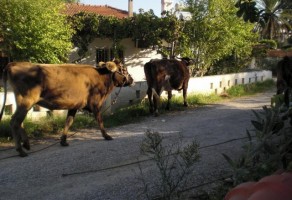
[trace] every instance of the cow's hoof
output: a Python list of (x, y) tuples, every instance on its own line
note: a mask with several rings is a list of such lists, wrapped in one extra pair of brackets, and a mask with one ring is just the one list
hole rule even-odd
[(25, 149), (30, 150), (30, 145), (28, 140), (22, 143), (24, 144), (22, 145)]
[(107, 135), (103, 137), (105, 138), (103, 139), (108, 140), (113, 140), (113, 138), (111, 136)]
[(66, 141), (62, 141), (61, 139), (60, 144), (62, 146), (69, 146), (69, 143)]
[(18, 152), (20, 157), (25, 157), (29, 155), (21, 149), (23, 148), (19, 148), (15, 150), (19, 151)]
[(61, 146), (69, 146), (69, 143), (66, 141), (67, 137), (66, 135), (62, 135), (60, 139), (62, 140), (60, 142)]

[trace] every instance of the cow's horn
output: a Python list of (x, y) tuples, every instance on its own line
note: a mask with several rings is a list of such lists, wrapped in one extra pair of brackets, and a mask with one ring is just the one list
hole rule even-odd
[(106, 63), (106, 67), (109, 71), (113, 72), (117, 71), (117, 65), (113, 62), (110, 61)]

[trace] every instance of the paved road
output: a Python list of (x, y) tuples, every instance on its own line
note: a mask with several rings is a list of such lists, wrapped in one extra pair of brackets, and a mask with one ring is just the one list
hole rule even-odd
[[(31, 154), (26, 158), (15, 157), (2, 159), (16, 154), (15, 150), (0, 151), (0, 200), (7, 200), (13, 199), (30, 200), (34, 199), (55, 200), (93, 199), (98, 200), (120, 200), (143, 199), (142, 193), (144, 188), (142, 182), (139, 178), (141, 176), (138, 164), (131, 164), (146, 157), (141, 156), (139, 147), (147, 129), (160, 132), (168, 141), (175, 141), (180, 133), (185, 143), (189, 142), (195, 137), (199, 142), (201, 147), (245, 136), (246, 129), (251, 127), (250, 121), (253, 117), (251, 109), (258, 110), (264, 105), (269, 105), (272, 92), (268, 92), (255, 96), (242, 98), (181, 112), (173, 112), (156, 118), (151, 116), (139, 123), (131, 124), (110, 129), (107, 130), (115, 139), (111, 141), (104, 141), (96, 130), (81, 130), (69, 139), (70, 147), (62, 147), (57, 144)], [(228, 172), (228, 166), (220, 153), (225, 153), (233, 157), (241, 152), (242, 140), (209, 148), (200, 149), (201, 159), (196, 167), (193, 181), (199, 184), (214, 178), (224, 170)], [(155, 173), (154, 164), (150, 161), (140, 163), (146, 181), (157, 182), (158, 177)], [(53, 140), (40, 145), (33, 145), (31, 151), (36, 151), (57, 142)]]

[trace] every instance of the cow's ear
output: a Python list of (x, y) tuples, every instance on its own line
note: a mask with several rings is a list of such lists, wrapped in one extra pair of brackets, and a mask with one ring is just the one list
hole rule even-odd
[(106, 67), (109, 71), (114, 72), (118, 70), (118, 69), (117, 65), (113, 62), (110, 61), (106, 63)]
[(101, 68), (105, 67), (106, 63), (102, 61), (100, 62), (99, 62), (97, 67), (100, 68)]

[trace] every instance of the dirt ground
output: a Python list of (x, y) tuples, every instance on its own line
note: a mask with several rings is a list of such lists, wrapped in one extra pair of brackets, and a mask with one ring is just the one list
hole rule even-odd
[[(108, 133), (115, 138), (111, 141), (103, 140), (99, 131), (92, 129), (86, 129), (70, 133), (74, 136), (69, 138), (70, 147), (61, 147), (57, 140), (51, 139), (37, 145), (33, 145), (28, 157), (20, 158), (14, 149), (0, 148), (0, 199), (7, 200), (17, 199), (28, 200), (32, 199), (57, 200), (93, 199), (98, 200), (126, 200), (145, 199), (143, 182), (141, 178), (141, 169), (143, 173), (143, 181), (149, 181), (150, 194), (155, 196), (160, 179), (153, 161), (142, 161), (146, 158), (140, 152), (140, 147), (144, 134), (148, 130), (159, 132), (169, 144), (175, 142), (180, 134), (183, 138), (183, 144), (188, 144), (194, 139), (199, 142), (201, 159), (195, 166), (194, 175), (190, 178), (195, 186), (217, 178), (231, 169), (223, 158), (222, 152), (234, 158), (242, 152), (241, 146), (246, 140), (237, 140), (233, 142), (223, 143), (226, 141), (246, 136), (246, 129), (251, 128), (250, 120), (254, 117), (251, 110), (260, 110), (262, 106), (270, 104), (270, 99), (275, 91), (271, 91), (253, 96), (240, 98), (179, 112), (173, 112), (157, 117), (149, 116), (140, 122), (108, 129)], [(224, 144), (212, 146), (212, 144), (224, 143)]]

